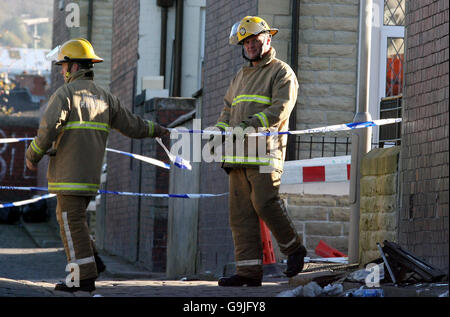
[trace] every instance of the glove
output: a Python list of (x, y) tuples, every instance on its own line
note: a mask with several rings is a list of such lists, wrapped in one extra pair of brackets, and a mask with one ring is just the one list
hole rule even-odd
[[(220, 145), (224, 143), (225, 139), (225, 135), (222, 135), (219, 139), (216, 135), (211, 134), (208, 141), (210, 148), (210, 154), (213, 155), (214, 155), (214, 149)], [(226, 131), (222, 128), (218, 127), (221, 132), (225, 132)], [(216, 141), (212, 141), (216, 138), (217, 137), (217, 138)], [(218, 140), (220, 140), (220, 143), (217, 141)]]
[(237, 128), (233, 129), (233, 141), (239, 140), (243, 142), (244, 142), (246, 136), (244, 131), (248, 126), (245, 122), (241, 122)]
[(156, 123), (154, 123), (154, 132), (153, 137), (160, 137), (170, 136), (170, 131), (166, 128)]

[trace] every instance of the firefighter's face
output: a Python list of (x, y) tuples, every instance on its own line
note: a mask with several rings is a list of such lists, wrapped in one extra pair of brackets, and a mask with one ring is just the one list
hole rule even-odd
[(68, 76), (70, 75), (69, 64), (70, 63), (64, 62), (61, 65), (61, 70), (60, 72), (63, 77), (65, 82), (68, 80)]
[(249, 59), (254, 59), (259, 57), (266, 53), (270, 48), (270, 44), (271, 40), (270, 36), (266, 33), (261, 33), (257, 35), (253, 35), (245, 39), (244, 38), (243, 44), (246, 54)]

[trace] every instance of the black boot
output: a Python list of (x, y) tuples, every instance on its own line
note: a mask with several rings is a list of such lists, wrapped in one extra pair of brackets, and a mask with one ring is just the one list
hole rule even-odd
[(79, 287), (71, 286), (73, 287), (67, 286), (65, 282), (61, 282), (55, 285), (55, 286), (54, 290), (61, 291), (69, 292), (84, 291), (91, 292), (95, 290), (95, 278), (90, 278), (92, 279), (80, 280), (80, 284)]
[(97, 253), (94, 253), (95, 262), (97, 267), (97, 270), (98, 274), (99, 274), (105, 271), (106, 267), (106, 266), (102, 260), (98, 255)]
[(306, 256), (307, 252), (306, 248), (302, 245), (301, 245), (299, 249), (292, 254), (288, 256), (287, 263), (287, 267), (285, 272), (284, 270), (284, 275), (285, 273), (287, 277), (292, 277), (296, 275), (302, 271), (304, 264), (304, 257)]
[(220, 286), (243, 286), (245, 285), (254, 287), (261, 286), (261, 279), (255, 279), (241, 276), (237, 275), (233, 275), (230, 277), (223, 277), (219, 279), (218, 284)]

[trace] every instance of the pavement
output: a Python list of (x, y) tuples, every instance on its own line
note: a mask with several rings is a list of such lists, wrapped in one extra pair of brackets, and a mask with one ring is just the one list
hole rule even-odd
[[(55, 230), (47, 223), (27, 223), (23, 222), (13, 225), (0, 224), (0, 297), (76, 298), (81, 297), (134, 298), (154, 298), (159, 303), (166, 303), (160, 298), (179, 298), (177, 304), (189, 310), (195, 310), (196, 299), (201, 300), (205, 298), (211, 300), (216, 299), (245, 298), (248, 302), (257, 300), (261, 305), (267, 301), (273, 305), (273, 300), (283, 292), (292, 290), (298, 286), (295, 281), (308, 276), (308, 271), (320, 271), (320, 267), (315, 268), (310, 264), (305, 264), (305, 273), (301, 273), (294, 278), (290, 279), (278, 274), (264, 276), (262, 287), (217, 287), (217, 277), (204, 274), (195, 276), (189, 276), (179, 280), (167, 279), (164, 273), (151, 272), (119, 257), (100, 252), (100, 255), (106, 265), (106, 271), (102, 273), (96, 282), (96, 290), (92, 292), (85, 292), (67, 293), (53, 290), (54, 284), (65, 279), (66, 274), (65, 270), (66, 260), (62, 244)], [(437, 297), (448, 289), (448, 283), (418, 288), (400, 288), (388, 285), (383, 286), (385, 297)], [(359, 288), (361, 284), (343, 283), (344, 290)], [(230, 307), (226, 306), (220, 306), (224, 309), (229, 311)], [(239, 307), (241, 314), (244, 307)], [(235, 311), (239, 312), (238, 308), (234, 307)], [(295, 300), (302, 300), (297, 296)]]

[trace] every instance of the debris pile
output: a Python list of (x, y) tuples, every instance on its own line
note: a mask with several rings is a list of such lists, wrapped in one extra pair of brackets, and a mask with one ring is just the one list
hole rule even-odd
[[(290, 284), (296, 288), (280, 293), (277, 297), (322, 297), (326, 296), (341, 297), (412, 297), (416, 296), (425, 297), (448, 297), (448, 277), (444, 272), (420, 259), (402, 248), (398, 244), (384, 240), (382, 247), (378, 242), (377, 246), (381, 256), (367, 264), (361, 269), (357, 264), (349, 265), (347, 256), (320, 241), (315, 253), (325, 257), (316, 259), (305, 258), (305, 263), (320, 262), (327, 263), (323, 270), (311, 272), (307, 269), (290, 280)], [(329, 265), (334, 262), (334, 266)]]

